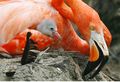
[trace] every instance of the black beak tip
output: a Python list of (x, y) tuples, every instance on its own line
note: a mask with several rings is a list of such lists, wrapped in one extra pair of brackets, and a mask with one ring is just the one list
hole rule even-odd
[(33, 34), (31, 32), (27, 32), (27, 37), (29, 37)]
[(26, 42), (25, 47), (21, 61), (22, 66), (23, 65), (27, 64), (28, 54), (29, 56), (30, 44), (30, 36), (33, 34), (31, 32), (27, 32), (26, 38)]
[[(87, 74), (89, 74), (90, 72), (92, 72), (92, 75), (88, 79), (91, 79), (94, 78), (101, 70), (104, 66), (105, 65), (109, 58), (108, 58), (108, 55), (107, 56), (103, 54), (103, 52), (99, 46), (96, 41), (94, 41), (99, 51), (99, 59), (96, 61), (95, 62), (91, 62), (89, 61), (83, 73), (84, 78)], [(93, 70), (94, 72), (92, 72)], [(95, 70), (95, 71), (94, 71)]]
[[(85, 80), (86, 80), (85, 76), (91, 72), (96, 68), (97, 68), (92, 74), (91, 76), (86, 79), (90, 79), (94, 78), (98, 73), (99, 75), (99, 73), (101, 70), (105, 65), (109, 58), (108, 56), (104, 56), (101, 61), (100, 59), (99, 62), (92, 62), (92, 63), (91, 65), (89, 61), (88, 64), (83, 73), (82, 74), (82, 79)], [(90, 67), (89, 68), (89, 66), (90, 66)]]
[(108, 56), (105, 56), (101, 62), (99, 66), (95, 72), (93, 73), (91, 77), (88, 78), (91, 79), (93, 78), (100, 72), (107, 62), (109, 58)]

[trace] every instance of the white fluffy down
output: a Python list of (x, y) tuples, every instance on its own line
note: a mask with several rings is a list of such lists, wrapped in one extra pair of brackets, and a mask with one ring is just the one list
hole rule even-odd
[(52, 32), (55, 31), (57, 31), (57, 27), (55, 21), (52, 19), (44, 19), (41, 23), (37, 25), (37, 30), (44, 34), (49, 36), (52, 37), (53, 37), (53, 36)]

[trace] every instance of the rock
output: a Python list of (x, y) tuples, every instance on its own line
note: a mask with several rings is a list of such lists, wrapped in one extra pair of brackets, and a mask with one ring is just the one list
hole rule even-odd
[[(70, 52), (60, 52), (56, 51), (54, 52), (44, 53), (41, 57), (40, 61), (35, 63), (35, 62), (28, 64), (24, 65), (20, 65), (20, 61), (21, 59), (20, 57), (18, 58), (4, 59), (0, 59), (0, 80), (5, 81), (32, 81), (58, 81), (56, 80), (63, 81), (74, 81), (78, 80), (83, 81), (82, 77), (81, 75), (86, 63), (85, 60), (86, 62), (87, 57), (76, 54), (78, 53)], [(112, 79), (107, 76), (107, 75), (102, 72), (101, 72), (94, 78), (90, 80), (97, 81), (104, 80), (111, 81)], [(15, 72), (13, 76), (5, 76), (7, 75), (5, 74), (10, 72)]]

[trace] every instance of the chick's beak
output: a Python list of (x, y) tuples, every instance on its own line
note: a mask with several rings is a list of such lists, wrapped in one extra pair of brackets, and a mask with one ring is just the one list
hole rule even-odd
[(96, 76), (104, 66), (108, 60), (109, 53), (108, 50), (106, 43), (104, 39), (104, 38), (103, 34), (100, 34), (94, 31), (91, 31), (91, 37), (89, 41), (90, 47), (90, 55), (88, 63), (82, 75), (84, 80), (85, 78), (85, 76), (89, 73), (93, 71), (94, 71), (90, 77), (88, 78), (90, 79)]
[(53, 31), (52, 33), (54, 41), (55, 40), (61, 40), (61, 36), (60, 35), (57, 31)]

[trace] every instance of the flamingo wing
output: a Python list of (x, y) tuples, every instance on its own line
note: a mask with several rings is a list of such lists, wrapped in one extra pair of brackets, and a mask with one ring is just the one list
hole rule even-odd
[(17, 1), (7, 3), (3, 5), (0, 5), (0, 11), (3, 11), (0, 14), (0, 30), (1, 28), (0, 33), (1, 33), (0, 38), (1, 38), (0, 40), (0, 44), (2, 44), (8, 42), (13, 38), (14, 38), (14, 36), (20, 32), (21, 32), (26, 29), (28, 28), (32, 28), (33, 27), (42, 21), (42, 19), (44, 19), (50, 17), (51, 13), (50, 12), (51, 10), (50, 9), (47, 1), (43, 1), (39, 3), (40, 2), (35, 2), (31, 0), (25, 1), (19, 1), (15, 0)]
[[(28, 28), (32, 28), (35, 29), (37, 24), (39, 23), (44, 19), (49, 18), (54, 19), (57, 25), (58, 31), (62, 37), (63, 38), (61, 42), (61, 46), (66, 50), (79, 51), (83, 53), (83, 54), (88, 53), (89, 48), (87, 42), (79, 38), (77, 34), (76, 34), (69, 21), (63, 18), (51, 5), (51, 0), (24, 0), (26, 1), (22, 0), (17, 1), (10, 2), (3, 5), (1, 3), (0, 8), (0, 9), (4, 11), (0, 14), (1, 21), (0, 19), (0, 33), (1, 31), (0, 40), (0, 44), (3, 44), (8, 43), (18, 34), (22, 32), (26, 29)], [(73, 42), (77, 42), (79, 44), (75, 45), (72, 45), (72, 41)], [(74, 37), (74, 36), (76, 37), (71, 39), (67, 36)], [(83, 49), (83, 46), (86, 46), (86, 50)], [(71, 43), (69, 43), (70, 41)], [(67, 45), (68, 44), (70, 45)]]
[(34, 41), (35, 44), (37, 48), (42, 50), (43, 49), (44, 49), (52, 44), (53, 40), (49, 37), (45, 35), (44, 35), (38, 31), (37, 30), (27, 29), (22, 32), (16, 35), (12, 40), (7, 43), (2, 45), (2, 48), (6, 50), (8, 53), (9, 51), (9, 54), (13, 55), (11, 56), (16, 56), (16, 53), (18, 55), (22, 55), (25, 45), (26, 40), (26, 36), (27, 32), (31, 32), (32, 36), (31, 35), (31, 40)]

